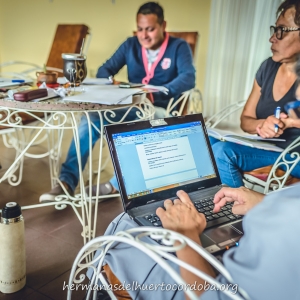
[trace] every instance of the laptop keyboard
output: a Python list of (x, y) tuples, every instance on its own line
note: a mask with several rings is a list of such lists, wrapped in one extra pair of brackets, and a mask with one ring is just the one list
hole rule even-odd
[[(242, 216), (238, 215), (234, 215), (232, 212), (232, 207), (233, 203), (228, 203), (223, 207), (221, 209), (219, 213), (213, 213), (212, 211), (214, 207), (213, 198), (214, 197), (211, 197), (197, 201), (194, 202), (195, 207), (197, 211), (204, 214), (206, 218), (207, 224), (206, 228), (212, 227), (213, 226), (220, 225), (229, 221), (234, 221), (242, 218)], [(145, 219), (151, 222), (153, 226), (159, 227), (163, 226), (159, 218), (156, 214), (151, 214), (149, 215), (144, 216)]]

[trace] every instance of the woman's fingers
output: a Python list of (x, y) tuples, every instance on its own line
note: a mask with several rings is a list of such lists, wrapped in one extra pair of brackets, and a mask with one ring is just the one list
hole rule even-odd
[(189, 195), (185, 192), (182, 190), (178, 190), (180, 191), (176, 191), (178, 192), (176, 193), (179, 198), (182, 202), (182, 203), (187, 204), (190, 206), (191, 205), (193, 205), (192, 201), (190, 199)]
[(173, 202), (169, 199), (164, 201), (164, 206), (166, 210), (171, 206), (173, 206)]

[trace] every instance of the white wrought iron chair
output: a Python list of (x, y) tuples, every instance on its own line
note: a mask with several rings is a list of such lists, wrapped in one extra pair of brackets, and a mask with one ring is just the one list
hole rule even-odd
[(205, 121), (206, 127), (213, 128), (217, 127), (221, 122), (225, 120), (231, 116), (235, 113), (237, 113), (241, 110), (242, 110), (245, 105), (246, 101), (239, 101), (229, 105), (222, 109), (221, 110), (210, 117)]
[[(41, 158), (45, 157), (49, 155), (49, 151), (42, 152), (37, 154), (35, 153), (31, 153), (27, 148), (28, 141), (34, 133), (35, 130), (39, 128), (38, 124), (41, 119), (47, 120), (47, 115), (43, 113), (22, 112), (21, 114), (16, 113), (12, 115), (10, 114), (9, 109), (0, 109), (0, 134), (2, 137), (4, 145), (8, 148), (15, 150), (15, 159), (24, 151), (24, 156), (17, 162), (19, 163), (14, 164), (10, 171), (6, 173), (8, 175), (1, 178), (0, 181), (8, 180), (8, 183), (13, 186), (19, 185), (22, 182), (24, 157), (37, 158)], [(31, 146), (35, 146), (40, 144), (47, 139), (47, 134), (36, 140)], [(22, 125), (26, 124), (31, 123), (32, 129), (27, 131), (22, 128)], [(12, 127), (13, 124), (19, 124), (20, 128)]]
[[(293, 151), (295, 148), (300, 147), (300, 137), (295, 140), (281, 153), (272, 167), (270, 173), (265, 181), (252, 175), (248, 174), (244, 174), (244, 179), (245, 186), (252, 189), (266, 194), (269, 192), (280, 189), (286, 187), (289, 179), (290, 179), (291, 173), (294, 168), (300, 161), (300, 153), (295, 151), (294, 153)], [(277, 173), (277, 169), (284, 167), (286, 171), (284, 172)], [(300, 181), (300, 179), (293, 178), (295, 179), (290, 181), (294, 183)], [(287, 158), (286, 155), (290, 152), (291, 158)]]
[(177, 100), (173, 98), (169, 101), (166, 111), (166, 117), (170, 116), (178, 116), (196, 113), (201, 113), (203, 110), (203, 100), (201, 91), (195, 88), (190, 90), (183, 93), (182, 94)]
[[(261, 179), (257, 176), (253, 175), (254, 169), (250, 174), (244, 173), (243, 179), (245, 186), (251, 189), (265, 194), (272, 191), (285, 187), (293, 169), (300, 160), (300, 155), (297, 151), (292, 153), (292, 150), (300, 146), (300, 136), (282, 152), (272, 167), (268, 175), (266, 181)], [(239, 101), (228, 106), (223, 109), (206, 120), (206, 127), (212, 128), (217, 127), (220, 123), (241, 110), (245, 106), (246, 101)], [(278, 175), (278, 169), (283, 166), (286, 168), (286, 172), (280, 172), (280, 175)], [(286, 156), (287, 153), (291, 153), (292, 159), (287, 159)], [(296, 182), (295, 178), (292, 182)]]
[[(61, 148), (63, 137), (63, 130), (43, 130), (46, 124), (55, 126), (55, 123), (62, 122), (63, 117), (58, 114), (52, 114), (45, 112), (38, 112), (23, 110), (18, 111), (10, 110), (9, 108), (1, 107), (0, 112), (0, 135), (2, 135), (4, 145), (8, 148), (15, 150), (15, 159), (9, 168), (5, 170), (1, 170), (6, 173), (0, 175), (0, 183), (7, 180), (10, 185), (15, 186), (19, 185), (21, 183), (23, 175), (23, 166), (25, 157), (38, 159), (46, 157), (49, 157), (49, 164), (59, 164), (59, 160), (61, 153)], [(55, 182), (53, 178), (54, 174), (51, 173), (52, 168), (50, 168), (50, 174), (52, 187)]]
[[(105, 256), (115, 242), (124, 243), (136, 248), (140, 250), (147, 255), (163, 268), (178, 285), (185, 287), (186, 283), (176, 271), (168, 264), (168, 260), (186, 269), (220, 289), (221, 284), (215, 279), (202, 272), (191, 265), (179, 260), (173, 253), (181, 249), (187, 245), (191, 247), (211, 264), (231, 283), (234, 281), (229, 273), (219, 261), (200, 246), (188, 238), (175, 232), (161, 228), (149, 227), (139, 227), (132, 229), (119, 232), (115, 235), (111, 236), (101, 236), (92, 240), (83, 247), (78, 254), (73, 264), (70, 275), (68, 287), (74, 287), (68, 289), (68, 294), (67, 299), (71, 300), (73, 291), (80, 288), (87, 278), (86, 272), (88, 269), (92, 270), (85, 299), (96, 299), (98, 290), (106, 287), (111, 299), (117, 299), (114, 294), (109, 288), (109, 283), (103, 274), (102, 267)], [(249, 299), (247, 293), (238, 286), (238, 293), (234, 295), (229, 290), (225, 291), (226, 295), (232, 299)], [(183, 289), (184, 293), (191, 299), (198, 299), (198, 296), (189, 288)], [(160, 242), (155, 245), (145, 242), (145, 237), (149, 237)], [(98, 255), (94, 256), (96, 250)], [(180, 243), (175, 245), (175, 241)]]

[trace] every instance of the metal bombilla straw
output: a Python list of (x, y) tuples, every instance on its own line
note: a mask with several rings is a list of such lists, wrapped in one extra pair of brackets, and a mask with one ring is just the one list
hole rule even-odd
[(68, 69), (67, 71), (69, 72), (70, 76), (70, 84), (71, 82), (70, 88), (72, 92), (72, 83), (73, 85), (73, 93), (71, 94), (75, 95), (75, 87), (76, 83), (75, 78), (76, 78), (75, 73), (76, 75), (76, 70), (74, 69)]
[[(69, 69), (67, 69), (67, 73), (68, 72), (70, 76), (69, 75), (70, 79), (70, 85), (71, 83), (70, 89), (72, 92), (72, 83), (73, 85), (73, 93), (71, 94), (75, 95), (76, 89), (76, 74), (77, 70), (73, 68)], [(79, 55), (80, 55), (80, 57), (82, 56), (83, 52), (83, 50), (85, 38), (83, 38), (81, 47)], [(81, 91), (85, 91), (84, 90), (81, 85)], [(76, 64), (75, 65), (76, 67)]]
[[(75, 95), (76, 78), (76, 69), (72, 68), (68, 69), (67, 70), (68, 74), (69, 72), (70, 85), (70, 89), (71, 95)], [(73, 85), (73, 93), (72, 90), (72, 83)]]
[(86, 38), (83, 38), (81, 47), (80, 52), (80, 56), (84, 55), (83, 54), (83, 50), (85, 39)]
[[(85, 38), (83, 38), (81, 47), (80, 52), (80, 57), (84, 56), (83, 55), (83, 51), (85, 40)], [(81, 92), (84, 92), (84, 88), (83, 88), (81, 83), (80, 82)]]

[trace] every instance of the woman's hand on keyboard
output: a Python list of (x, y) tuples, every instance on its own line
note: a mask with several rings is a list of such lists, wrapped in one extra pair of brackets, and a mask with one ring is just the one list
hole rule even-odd
[(157, 215), (160, 219), (164, 228), (172, 230), (182, 234), (198, 242), (199, 242), (199, 235), (202, 233), (206, 226), (206, 220), (203, 214), (198, 212), (189, 197), (188, 194), (181, 190), (176, 193), (179, 199), (175, 199), (174, 202), (170, 200), (166, 200), (164, 203), (165, 211), (163, 208), (159, 208), (155, 211)]
[(254, 191), (244, 187), (234, 188), (225, 187), (215, 194), (214, 201), (213, 201), (215, 205), (213, 211), (214, 213), (218, 213), (224, 205), (229, 202), (234, 202), (232, 209), (232, 212), (237, 215), (244, 215), (252, 208), (260, 202), (261, 202), (264, 196), (263, 194)]

